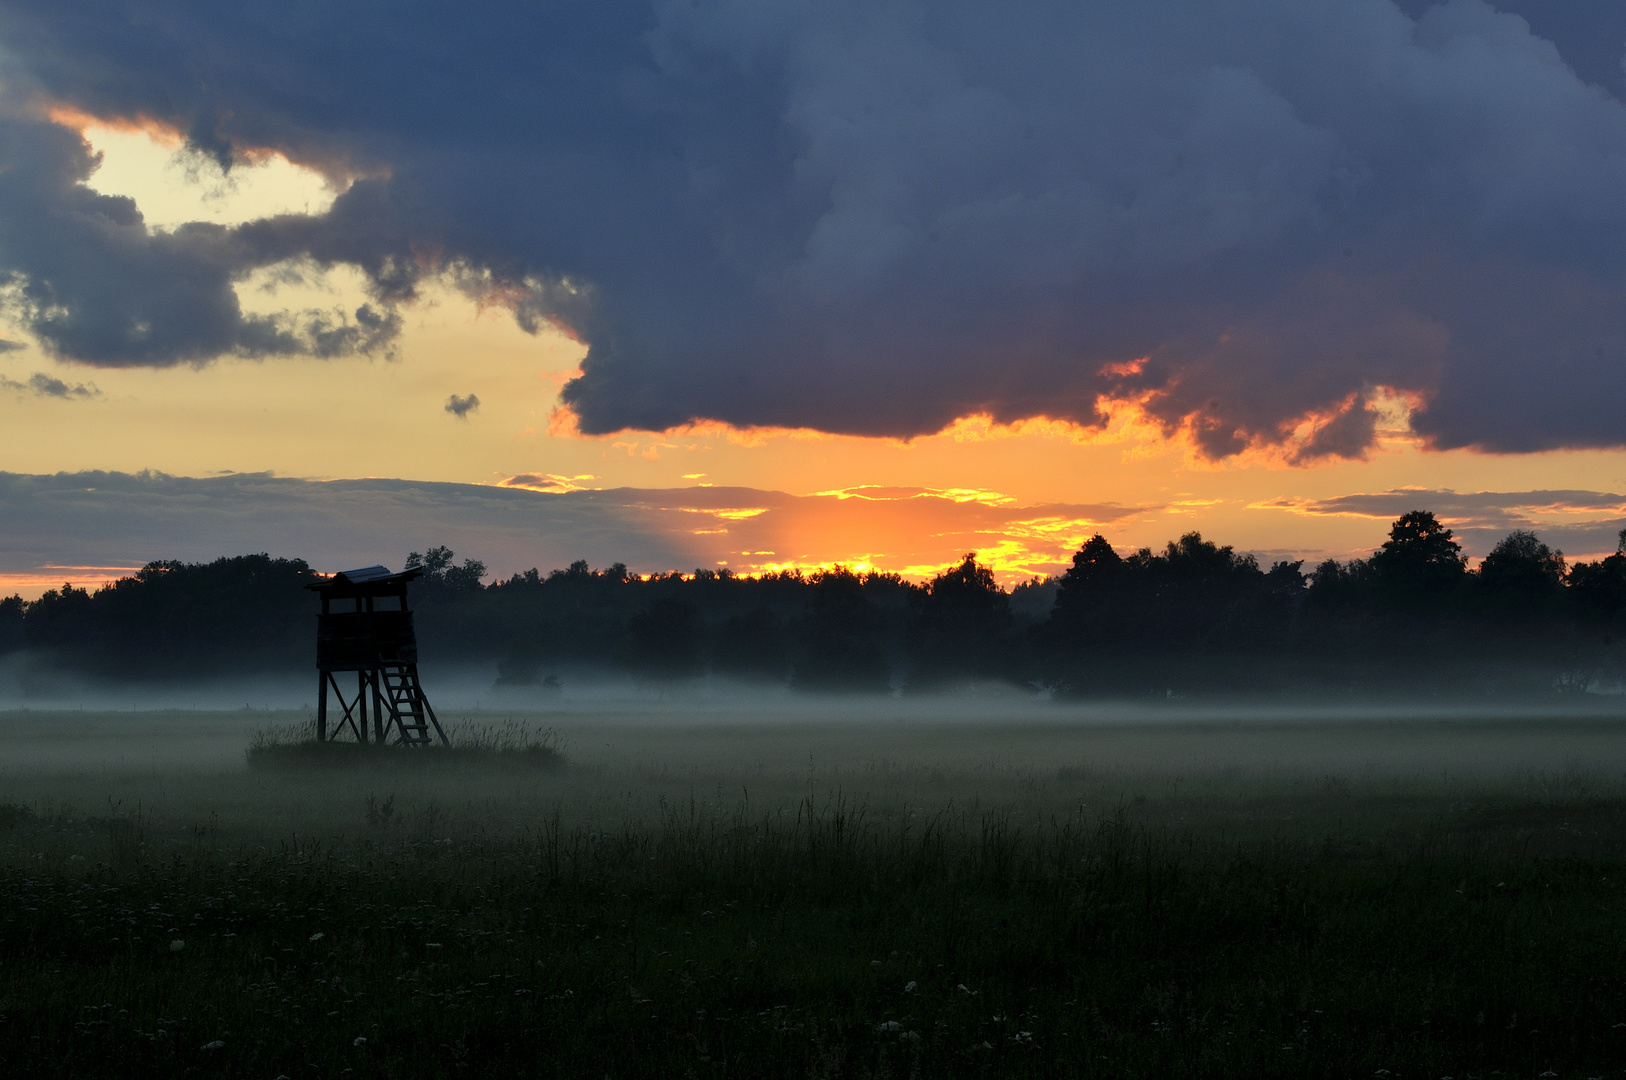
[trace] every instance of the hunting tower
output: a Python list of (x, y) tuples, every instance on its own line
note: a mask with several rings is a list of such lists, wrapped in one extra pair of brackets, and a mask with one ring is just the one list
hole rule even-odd
[[(394, 574), (381, 565), (338, 573), (321, 584), (305, 586), (322, 597), (317, 636), (317, 665), (319, 669), (317, 739), (328, 741), (328, 693), (330, 686), (344, 714), (330, 732), (336, 738), (348, 725), (359, 743), (373, 741), (381, 745), (393, 739), (397, 745), (429, 746), (437, 736), (443, 746), (449, 743), (421, 688), (417, 668), (417, 649), (412, 615), (407, 603), (407, 583), (423, 573), (416, 566)], [(356, 672), (355, 696), (349, 701), (338, 677), (339, 672)]]

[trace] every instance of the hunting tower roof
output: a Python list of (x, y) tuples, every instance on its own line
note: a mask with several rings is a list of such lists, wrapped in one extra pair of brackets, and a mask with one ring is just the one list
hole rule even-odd
[(342, 597), (380, 595), (403, 595), (406, 583), (420, 577), (423, 572), (421, 567), (409, 567), (399, 573), (393, 573), (385, 566), (376, 565), (339, 572), (322, 582), (305, 586), (309, 590), (323, 593), (335, 598)]

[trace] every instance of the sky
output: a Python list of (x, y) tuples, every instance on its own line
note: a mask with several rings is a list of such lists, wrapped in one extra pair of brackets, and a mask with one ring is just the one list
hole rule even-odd
[(1433, 508), (1479, 556), (1511, 528), (1531, 528), (1575, 558), (1613, 552), (1626, 508), (1626, 11), (1602, 2), (1147, 0), (1138, 3), (620, 2), (403, 7), (355, 0), (285, 4), (0, 0), (0, 593), (106, 580), (150, 560), (268, 551), (336, 570), (446, 543), (500, 575), (582, 559), (647, 571), (724, 566), (743, 572), (843, 563), (922, 577), (976, 549), (1006, 584), (1058, 571), (1093, 531), (1127, 551), (1193, 531), (1270, 561), (1361, 557), (1403, 511)]

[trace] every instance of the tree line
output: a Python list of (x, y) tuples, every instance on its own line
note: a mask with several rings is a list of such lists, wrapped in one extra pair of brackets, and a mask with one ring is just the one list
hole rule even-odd
[[(670, 685), (708, 675), (814, 691), (867, 692), (949, 690), (1000, 682), (1074, 695), (1276, 690), (1572, 692), (1618, 682), (1626, 608), (1626, 530), (1619, 553), (1571, 566), (1530, 531), (1512, 531), (1473, 569), (1449, 529), (1423, 510), (1394, 521), (1387, 541), (1366, 560), (1259, 564), (1255, 558), (1189, 532), (1157, 552), (1147, 547), (1123, 556), (1100, 534), (1084, 541), (1065, 573), (1002, 590), (973, 553), (924, 583), (843, 568), (742, 577), (723, 570), (633, 576), (621, 563), (595, 571), (584, 560), (546, 574), (534, 569), (487, 585), (485, 565), (441, 547), (408, 556), (424, 573), (413, 594), (425, 662), (493, 664), (501, 686), (550, 685), (562, 671), (613, 667), (649, 684)], [(175, 681), (240, 672), (308, 669), (313, 659), (315, 597), (303, 587), (321, 579), (304, 561), (257, 554), (200, 563), (158, 562), (94, 592), (65, 585), (29, 603), (15, 596), (0, 602), (0, 653), (28, 649), (66, 668), (115, 678)]]

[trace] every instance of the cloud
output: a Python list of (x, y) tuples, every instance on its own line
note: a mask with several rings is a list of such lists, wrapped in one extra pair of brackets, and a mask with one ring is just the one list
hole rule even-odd
[(470, 412), (477, 411), (480, 405), (480, 399), (472, 393), (465, 396), (451, 395), (445, 404), (444, 411), (464, 420)]
[(1347, 516), (1391, 520), (1413, 510), (1429, 510), (1455, 531), (1469, 553), (1483, 555), (1505, 534), (1516, 529), (1537, 530), (1550, 542), (1571, 552), (1592, 555), (1614, 552), (1621, 528), (1626, 525), (1626, 495), (1580, 490), (1539, 490), (1520, 492), (1458, 492), (1447, 489), (1400, 488), (1382, 492), (1346, 494), (1322, 499), (1276, 499), (1254, 504), (1257, 509), (1277, 509), (1309, 516)]
[[(584, 7), (487, 2), (464, 18), (366, 0), (295, 9), (160, 0), (134, 8), (0, 0), (1, 79), (11, 104), (0, 129), (0, 235), (11, 304), (31, 333), (57, 353), (99, 365), (201, 363), (215, 356), (385, 350), (425, 275), (438, 274), (510, 310), (527, 330), (562, 323), (590, 347), (563, 396), (584, 433), (711, 422), (912, 437), (974, 413), (1007, 422), (1038, 415), (1094, 427), (1125, 406), (1212, 458), (1278, 446), (1293, 461), (1360, 455), (1372, 442), (1381, 400), (1415, 401), (1412, 425), (1434, 446), (1513, 451), (1626, 444), (1626, 106), (1621, 102), (1619, 5), (1513, 3), (1532, 20), (1477, 0), (1441, 3), (1154, 0), (1134, 5), (875, 0), (610, 0)], [(168, 125), (225, 165), (261, 149), (322, 170), (346, 188), (326, 214), (152, 233), (131, 204), (81, 187), (94, 163), (74, 134), (36, 118), (38, 101)], [(355, 313), (244, 315), (231, 288), (247, 271), (296, 257), (363, 268), (374, 299)]]
[(36, 371), (26, 382), (16, 381), (0, 375), (0, 389), (31, 393), (37, 396), (55, 398), (65, 400), (83, 400), (101, 396), (101, 391), (92, 384), (78, 383), (70, 384), (62, 380)]
[[(378, 479), (316, 482), (257, 473), (190, 479), (157, 473), (82, 472), (41, 475), (0, 473), (0, 577), (39, 573), (46, 584), (59, 584), (58, 566), (130, 566), (161, 558), (197, 560), (255, 551), (305, 558), (325, 571), (375, 563), (397, 566), (408, 551), (440, 544), (485, 561), (497, 574), (564, 566), (582, 557), (601, 567), (619, 560), (640, 573), (725, 565), (740, 573), (844, 563), (927, 576), (969, 550), (979, 550), (1007, 582), (1061, 568), (1084, 537), (1106, 523), (1128, 521), (1150, 508), (1075, 504), (1018, 505), (1012, 500), (976, 500), (923, 488), (897, 488), (846, 500), (835, 494), (801, 496), (750, 488), (570, 489), (571, 478), (554, 490)], [(551, 478), (515, 477), (519, 485)]]
[[(98, 163), (78, 133), (20, 111), (14, 101), (0, 112), (0, 273), (0, 300), (10, 316), (53, 354), (99, 366), (155, 366), (206, 362), (222, 356), (336, 355), (383, 350), (398, 331), (401, 318), (389, 307), (364, 304), (353, 311), (306, 311), (259, 315), (243, 312), (233, 287), (251, 270), (280, 262), (314, 246), (297, 237), (298, 229), (277, 219), (235, 229), (194, 222), (168, 232), (149, 230), (133, 199), (99, 194), (84, 185)], [(387, 300), (387, 285), (375, 283), (375, 291)]]

